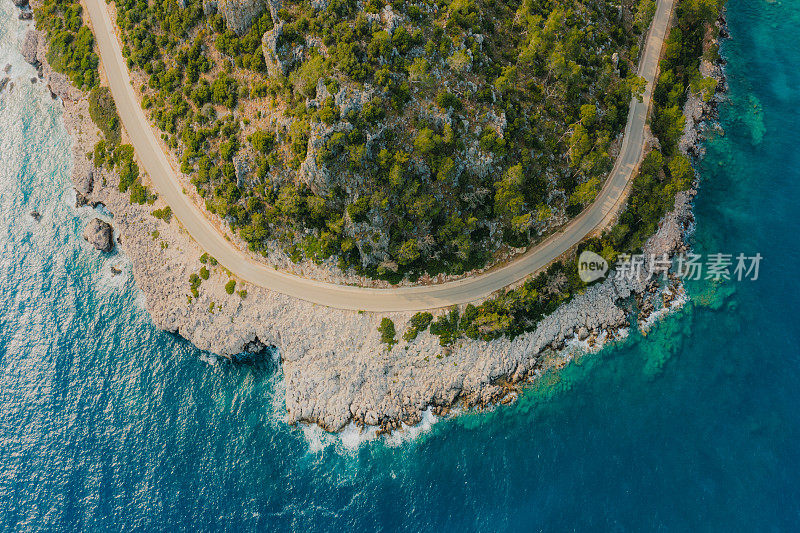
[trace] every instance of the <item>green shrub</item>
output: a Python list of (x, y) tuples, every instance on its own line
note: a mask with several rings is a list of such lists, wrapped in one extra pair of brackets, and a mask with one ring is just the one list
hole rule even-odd
[(236, 285), (236, 281), (234, 280), (230, 280), (226, 283), (225, 287), (225, 291), (230, 295), (234, 293)]
[(455, 306), (450, 312), (441, 316), (435, 321), (430, 324), (430, 333), (440, 337), (440, 346), (447, 346), (452, 345), (460, 337), (459, 324), (459, 310)]
[(165, 206), (164, 208), (158, 209), (152, 211), (152, 215), (156, 218), (160, 219), (168, 223), (170, 222), (172, 215), (172, 211), (170, 206)]
[(436, 97), (436, 104), (443, 110), (447, 110), (448, 108), (452, 108), (457, 111), (462, 109), (462, 102), (458, 97), (451, 93), (447, 91), (440, 91)]
[(395, 335), (396, 333), (395, 326), (392, 320), (387, 317), (383, 317), (379, 326), (378, 330), (381, 334), (381, 342), (387, 345), (390, 351), (397, 342)]
[(402, 337), (408, 342), (412, 342), (417, 337), (419, 333), (427, 329), (433, 318), (432, 314), (428, 312), (418, 312), (410, 319), (408, 328)]
[(193, 296), (196, 298), (199, 296), (199, 287), (202, 282), (202, 279), (196, 273), (192, 273), (189, 278), (190, 286), (190, 290)]
[(274, 136), (272, 133), (262, 130), (258, 130), (251, 134), (248, 139), (256, 151), (266, 155), (271, 152), (274, 144)]
[(130, 202), (133, 204), (143, 204), (148, 202), (151, 197), (148, 189), (137, 181), (135, 181), (129, 185), (130, 193)]
[(203, 253), (200, 258), (200, 262), (204, 264), (207, 264), (213, 266), (219, 265), (216, 259), (208, 254), (209, 253)]

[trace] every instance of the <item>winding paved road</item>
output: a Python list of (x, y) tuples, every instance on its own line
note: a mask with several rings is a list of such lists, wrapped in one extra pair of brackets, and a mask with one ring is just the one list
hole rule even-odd
[(438, 285), (378, 289), (339, 285), (302, 278), (254, 261), (224, 238), (190, 197), (183, 193), (181, 182), (158, 143), (156, 134), (145, 115), (131, 85), (130, 76), (104, 0), (86, 0), (98, 47), (121, 119), (142, 164), (162, 198), (171, 206), (173, 212), (196, 242), (236, 276), (246, 281), (281, 293), (326, 306), (344, 309), (381, 312), (425, 310), (478, 301), (498, 290), (510, 285), (543, 268), (595, 230), (606, 224), (620, 202), (624, 200), (625, 190), (642, 155), (644, 144), (644, 131), (660, 54), (675, 0), (659, 0), (638, 72), (648, 81), (642, 102), (632, 100), (621, 151), (609, 178), (593, 204), (562, 230), (507, 264), (478, 275)]

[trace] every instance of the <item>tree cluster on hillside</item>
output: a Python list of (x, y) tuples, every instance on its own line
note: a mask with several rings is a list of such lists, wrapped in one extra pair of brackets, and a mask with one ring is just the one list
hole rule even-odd
[[(275, 54), (283, 62), (277, 72), (266, 64), (262, 36), (277, 26), (267, 12), (255, 21), (247, 34), (238, 37), (219, 15), (203, 16), (201, 0), (188, 0), (182, 8), (173, 0), (119, 0), (118, 15), (128, 64), (146, 75), (144, 103), (211, 210), (228, 220), (254, 251), (265, 251), (276, 242), (293, 258), (337, 259), (340, 267), (391, 280), (441, 272), (460, 272), (486, 264), (502, 242), (521, 247), (536, 239), (557, 213), (575, 214), (591, 202), (612, 162), (608, 150), (624, 126), (630, 95), (639, 90), (639, 79), (633, 75), (640, 33), (646, 28), (647, 0), (624, 0), (621, 7), (610, 0), (499, 0), (424, 0), (413, 2), (331, 0), (323, 11), (304, 4), (289, 4), (281, 10)], [(311, 164), (327, 177), (326, 183), (298, 179), (301, 166)], [(358, 106), (341, 107), (352, 94), (364, 96)], [(245, 171), (234, 162), (245, 154), (251, 162)]]

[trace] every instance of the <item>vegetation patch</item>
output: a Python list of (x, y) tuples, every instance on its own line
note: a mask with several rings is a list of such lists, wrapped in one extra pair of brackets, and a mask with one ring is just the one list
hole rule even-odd
[[(703, 51), (703, 42), (708, 28), (715, 30), (713, 23), (719, 15), (724, 0), (682, 0), (677, 9), (677, 21), (666, 42), (666, 54), (660, 64), (660, 76), (655, 88), (652, 127), (661, 144), (661, 151), (654, 150), (645, 157), (635, 178), (631, 194), (617, 224), (600, 237), (587, 240), (579, 245), (578, 254), (586, 249), (594, 251), (613, 264), (619, 253), (638, 253), (647, 239), (656, 232), (660, 219), (674, 207), (675, 194), (689, 188), (695, 175), (689, 160), (679, 152), (677, 144), (684, 128), (682, 109), (692, 84), (703, 79), (699, 72), (699, 64)], [(502, 336), (514, 337), (534, 329), (539, 321), (585, 288), (586, 284), (580, 280), (575, 262), (564, 264), (557, 262), (534, 278), (528, 279), (519, 288), (507, 290), (477, 306), (468, 305), (462, 315), (455, 309), (435, 320), (430, 327), (431, 333), (440, 337), (440, 345), (447, 346), (462, 338), (490, 340)]]
[(83, 24), (81, 4), (76, 0), (44, 0), (35, 11), (37, 29), (46, 31), (49, 45), (47, 60), (53, 69), (68, 76), (74, 85), (79, 88), (90, 89), (98, 85), (99, 79), (97, 68), (99, 61), (94, 49), (94, 38), (90, 29)]
[(165, 206), (164, 208), (158, 209), (152, 211), (152, 215), (156, 218), (160, 219), (168, 223), (169, 223), (172, 217), (172, 211), (170, 206)]
[(404, 340), (410, 342), (417, 338), (419, 333), (427, 329), (433, 318), (432, 314), (429, 312), (417, 312), (410, 320), (407, 328), (403, 336)]
[(198, 274), (194, 273), (189, 276), (190, 287), (190, 291), (193, 297), (196, 298), (199, 296), (199, 288), (202, 282), (202, 278)]
[(122, 0), (116, 3), (128, 65), (146, 75), (144, 104), (171, 147), (180, 151), (182, 170), (191, 176), (208, 209), (226, 219), (255, 252), (266, 253), (271, 244), (281, 246), (293, 260), (307, 259), (394, 282), (427, 274), (460, 273), (490, 263), (505, 246), (525, 246), (537, 241), (565, 216), (573, 216), (592, 201), (612, 163), (609, 152), (626, 119), (630, 97), (642, 89), (641, 79), (632, 74), (651, 13), (653, 0), (568, 0), (556, 3), (549, 0), (423, 0), (415, 3), (331, 0), (323, 10), (302, 2), (285, 5), (275, 21), (265, 12), (242, 37), (230, 30), (221, 15), (204, 15), (201, 0), (141, 2)]
[(120, 143), (121, 125), (120, 120), (115, 103), (108, 87), (94, 87), (89, 94), (89, 112), (91, 118), (101, 131), (104, 136), (106, 146), (114, 147)]
[(227, 294), (231, 295), (234, 293), (236, 285), (236, 281), (234, 280), (230, 280), (226, 283), (225, 288), (225, 292), (226, 290)]

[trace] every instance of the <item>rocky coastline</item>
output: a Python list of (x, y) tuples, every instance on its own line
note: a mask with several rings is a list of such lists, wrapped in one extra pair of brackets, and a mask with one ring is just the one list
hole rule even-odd
[[(455, 406), (478, 407), (514, 401), (521, 386), (567, 364), (578, 351), (597, 349), (605, 342), (625, 337), (633, 305), (639, 307), (638, 320), (643, 324), (652, 313), (682, 304), (680, 281), (673, 277), (663, 284), (649, 280), (649, 265), (634, 279), (608, 279), (593, 285), (541, 321), (534, 331), (512, 339), (503, 338), (488, 342), (463, 340), (445, 349), (428, 330), (409, 343), (402, 341), (391, 350), (381, 343), (377, 328), (385, 315), (397, 324), (400, 339), (411, 313), (365, 313), (326, 308), (236, 280), (234, 291), (228, 290), (232, 278), (222, 267), (211, 265), (177, 220), (154, 218), (152, 211), (167, 207), (160, 198), (152, 205), (135, 205), (117, 187), (117, 175), (94, 167), (87, 156), (101, 136), (89, 117), (87, 94), (72, 87), (66, 77), (52, 70), (45, 59), (46, 39), (31, 27), (36, 53), (29, 60), (39, 70), (52, 96), (63, 104), (65, 127), (74, 140), (72, 174), (80, 209), (102, 204), (112, 213), (120, 249), (129, 256), (137, 285), (144, 293), (147, 309), (156, 327), (183, 336), (199, 348), (225, 357), (275, 346), (280, 356), (284, 378), (287, 423), (314, 423), (329, 431), (340, 431), (349, 424), (379, 426), (384, 432), (419, 422), (426, 409), (442, 415)], [(674, 210), (666, 215), (645, 247), (645, 254), (674, 254), (687, 250), (686, 238), (693, 220), (692, 204), (697, 185), (677, 195)], [(705, 121), (714, 117), (719, 95), (707, 102), (692, 96), (686, 105), (687, 122), (681, 147), (688, 154), (700, 155)], [(190, 295), (190, 276), (207, 268), (195, 296)], [(721, 90), (725, 83), (721, 65), (710, 65), (709, 75), (714, 76)]]

